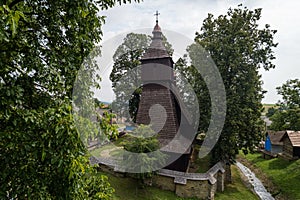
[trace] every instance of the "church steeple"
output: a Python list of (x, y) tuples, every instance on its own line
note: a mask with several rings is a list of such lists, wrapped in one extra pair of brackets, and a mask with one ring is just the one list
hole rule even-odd
[(161, 29), (158, 23), (158, 17), (160, 14), (157, 10), (155, 15), (156, 17), (156, 24), (152, 32), (153, 35), (152, 40), (152, 41), (149, 47), (146, 51), (142, 59), (150, 59), (159, 58), (170, 57), (164, 45), (163, 44), (163, 38)]

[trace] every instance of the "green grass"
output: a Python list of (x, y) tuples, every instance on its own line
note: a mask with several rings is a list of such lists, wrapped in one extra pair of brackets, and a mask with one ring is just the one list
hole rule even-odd
[(108, 150), (110, 151), (109, 155), (111, 156), (118, 155), (120, 153), (120, 149), (115, 148), (117, 147), (121, 147), (123, 146), (123, 142), (128, 140), (132, 140), (132, 136), (126, 135), (122, 137), (117, 139), (117, 140), (113, 142), (100, 147), (94, 149), (90, 151), (91, 155), (96, 156), (100, 156), (103, 151)]
[(96, 148), (90, 151), (90, 153), (94, 156), (99, 156), (100, 155), (102, 151), (107, 150), (109, 150), (114, 148), (116, 147), (112, 144), (108, 144), (101, 147), (97, 148)]
[(246, 159), (253, 163), (255, 167), (257, 167), (261, 169), (279, 189), (283, 196), (287, 196), (289, 200), (290, 199), (300, 199), (300, 193), (299, 189), (300, 185), (300, 160), (294, 161), (287, 161), (280, 158), (276, 158), (268, 160), (263, 159), (261, 155), (262, 154), (255, 153), (257, 154), (250, 154), (246, 155)]
[[(131, 200), (141, 199), (146, 200), (196, 200), (196, 198), (181, 198), (176, 196), (173, 192), (161, 190), (157, 188), (153, 187), (145, 186), (147, 187), (141, 188), (137, 187), (138, 183), (135, 179), (129, 178), (125, 178), (117, 177), (107, 173), (101, 173), (108, 176), (110, 183), (115, 190), (114, 197), (111, 199), (116, 200), (124, 200), (122, 199)], [(256, 200), (258, 199), (243, 183), (240, 177), (240, 173), (235, 166), (232, 167), (233, 183), (226, 186), (224, 193), (217, 193), (215, 200), (238, 200), (243, 199), (252, 200)]]
[(277, 105), (275, 104), (263, 104), (263, 106), (268, 107), (273, 107)]
[[(182, 200), (183, 198), (178, 197), (172, 192), (168, 191), (164, 191), (154, 187), (149, 187), (147, 186), (143, 188), (139, 188), (137, 180), (131, 178), (117, 177), (107, 173), (104, 174), (108, 177), (109, 181), (112, 186), (115, 190), (115, 192), (112, 199), (115, 200), (125, 200), (123, 199), (130, 200), (142, 199), (145, 200), (167, 200), (171, 199), (178, 200)], [(196, 199), (190, 198), (185, 199), (188, 200), (194, 200)]]
[(216, 200), (240, 200), (244, 199), (251, 200), (258, 200), (259, 198), (248, 189), (244, 184), (240, 176), (240, 172), (237, 168), (236, 166), (232, 166), (232, 184), (230, 184), (226, 185), (224, 192), (216, 194)]
[[(141, 199), (146, 200), (167, 200), (171, 199), (178, 200), (194, 200), (197, 198), (183, 198), (177, 197), (174, 193), (170, 191), (166, 191), (159, 189), (155, 187), (151, 187), (147, 186), (143, 188), (139, 188), (138, 183), (135, 179), (129, 178), (123, 178), (114, 176), (108, 173), (100, 172), (108, 177), (110, 183), (115, 190), (112, 200), (124, 200), (122, 199), (131, 200)], [(256, 200), (258, 199), (243, 183), (240, 177), (240, 173), (234, 165), (232, 168), (233, 183), (226, 186), (225, 191), (221, 193), (217, 193), (215, 200), (238, 200), (243, 199)], [(109, 155), (112, 156), (118, 153), (119, 149), (115, 149), (117, 145), (120, 147), (124, 141), (127, 141), (132, 139), (131, 135), (127, 135), (120, 138), (111, 144), (106, 145), (96, 149), (91, 152), (94, 155), (100, 155), (102, 151), (109, 150)], [(196, 172), (200, 173), (204, 173), (209, 169), (210, 155), (209, 155), (204, 158), (200, 159), (199, 158), (195, 159), (194, 163)], [(199, 154), (196, 152), (195, 157)]]

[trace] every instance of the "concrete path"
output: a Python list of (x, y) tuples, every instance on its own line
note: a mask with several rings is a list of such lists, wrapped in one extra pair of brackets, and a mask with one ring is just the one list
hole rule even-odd
[(239, 162), (236, 163), (237, 166), (248, 179), (250, 183), (251, 183), (254, 188), (254, 190), (258, 196), (259, 196), (261, 200), (275, 200), (268, 191), (267, 191), (262, 183), (255, 175), (251, 170)]

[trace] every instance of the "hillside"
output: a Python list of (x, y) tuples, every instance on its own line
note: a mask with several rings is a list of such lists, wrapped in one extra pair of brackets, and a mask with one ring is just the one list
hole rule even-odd
[[(249, 168), (258, 168), (254, 171), (259, 177), (263, 181), (264, 181), (267, 186), (271, 191), (276, 198), (277, 199), (288, 199), (286, 200), (295, 199), (300, 199), (300, 193), (299, 189), (300, 181), (300, 160), (292, 161), (287, 161), (280, 158), (276, 158), (268, 160), (262, 158), (261, 154), (257, 153), (256, 154), (240, 155), (240, 159), (246, 158), (250, 163), (245, 163), (252, 166)], [(273, 183), (267, 183), (271, 181)]]

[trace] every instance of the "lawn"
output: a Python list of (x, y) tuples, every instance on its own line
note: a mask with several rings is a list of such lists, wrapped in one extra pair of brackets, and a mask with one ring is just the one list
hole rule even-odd
[[(112, 200), (124, 200), (122, 199), (131, 200), (141, 199), (146, 200), (195, 200), (195, 198), (181, 198), (176, 196), (173, 192), (160, 190), (160, 189), (153, 187), (138, 188), (137, 186), (138, 184), (136, 180), (130, 178), (126, 178), (116, 177), (110, 174), (104, 173), (108, 176), (110, 184), (115, 188), (115, 192)], [(232, 168), (233, 184), (227, 185), (223, 193), (217, 193), (215, 200), (238, 200), (243, 199), (252, 200), (256, 200), (258, 199), (243, 183), (240, 177), (240, 173), (234, 165)]]
[[(122, 199), (131, 200), (141, 199), (146, 200), (167, 200), (171, 199), (178, 200), (193, 200), (196, 198), (181, 198), (176, 196), (173, 192), (161, 190), (155, 187), (149, 187), (149, 186), (142, 188), (137, 187), (138, 183), (135, 179), (129, 178), (125, 178), (117, 177), (108, 173), (101, 172), (101, 174), (107, 175), (110, 183), (115, 190), (113, 200), (124, 200)], [(225, 191), (221, 193), (217, 193), (215, 200), (238, 200), (242, 199), (253, 200), (258, 200), (257, 196), (252, 193), (244, 184), (241, 179), (239, 170), (234, 166), (232, 166), (232, 177), (233, 183), (226, 186)], [(122, 147), (122, 142), (133, 139), (130, 135), (126, 135), (111, 143), (98, 148), (91, 151), (91, 154), (97, 156), (112, 156), (120, 151), (118, 148)], [(200, 159), (198, 157), (198, 151), (195, 151), (194, 160), (192, 164), (194, 167), (192, 172), (205, 173), (209, 168), (210, 157), (209, 155), (204, 158)]]
[(125, 141), (132, 140), (132, 137), (130, 135), (126, 135), (124, 136), (119, 138), (115, 141), (94, 149), (90, 151), (91, 155), (92, 155), (96, 157), (108, 157), (116, 155), (121, 152), (120, 148), (122, 148), (124, 140)]
[(248, 189), (244, 184), (241, 178), (239, 169), (235, 166), (232, 166), (232, 184), (230, 184), (226, 185), (225, 191), (222, 193), (217, 193), (215, 199), (218, 200), (240, 200), (244, 199), (251, 200), (258, 200), (259, 198)]
[(253, 163), (254, 167), (257, 167), (262, 170), (262, 172), (266, 174), (269, 178), (278, 188), (281, 195), (282, 196), (286, 197), (288, 199), (300, 199), (300, 193), (299, 189), (300, 183), (300, 160), (294, 161), (287, 161), (280, 158), (276, 158), (268, 160), (263, 159), (259, 153), (255, 153), (257, 154), (247, 154), (246, 159)]
[[(107, 176), (110, 183), (115, 190), (115, 191), (114, 195), (112, 199), (115, 200), (124, 200), (122, 199), (131, 200), (141, 199), (146, 200), (167, 200), (171, 199), (177, 200), (181, 200), (183, 199), (178, 197), (172, 192), (168, 191), (164, 191), (154, 187), (150, 187), (140, 188), (138, 186), (138, 182), (134, 179), (126, 177), (127, 178), (121, 177), (117, 177), (113, 175), (106, 173), (101, 173), (106, 175)], [(186, 200), (195, 200), (190, 198)]]

